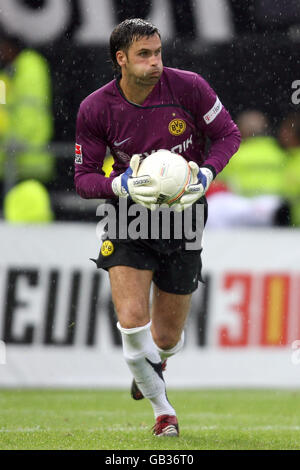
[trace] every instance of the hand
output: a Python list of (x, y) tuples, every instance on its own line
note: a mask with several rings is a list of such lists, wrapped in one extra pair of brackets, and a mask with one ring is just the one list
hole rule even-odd
[(152, 209), (153, 204), (156, 204), (159, 191), (157, 185), (149, 175), (136, 176), (140, 162), (140, 158), (139, 155), (133, 155), (130, 161), (130, 165), (124, 173), (114, 178), (112, 185), (112, 189), (116, 196), (121, 197), (126, 197), (130, 196), (135, 202), (144, 206), (150, 209)]
[(191, 169), (191, 179), (192, 183), (188, 184), (184, 193), (177, 204), (175, 206), (175, 211), (180, 212), (191, 206), (200, 198), (205, 194), (211, 183), (213, 179), (213, 175), (212, 171), (207, 168), (200, 168), (194, 161), (190, 161), (189, 165)]

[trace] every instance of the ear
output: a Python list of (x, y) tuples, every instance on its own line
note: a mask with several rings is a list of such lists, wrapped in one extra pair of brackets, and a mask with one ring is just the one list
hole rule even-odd
[(116, 59), (120, 67), (124, 66), (126, 62), (127, 57), (126, 56), (125, 52), (121, 50), (120, 50), (116, 52)]

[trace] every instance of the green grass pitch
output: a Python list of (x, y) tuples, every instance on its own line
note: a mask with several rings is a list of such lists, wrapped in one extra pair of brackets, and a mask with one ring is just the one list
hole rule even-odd
[(177, 410), (180, 429), (180, 438), (159, 438), (152, 435), (151, 428), (154, 423), (152, 408), (147, 400), (136, 402), (131, 399), (128, 391), (122, 390), (21, 390), (0, 389), (0, 449), (71, 450), (123, 450), (145, 449), (156, 450), (213, 450), (222, 449), (231, 450), (278, 449), (300, 449), (300, 391), (274, 390), (170, 390), (167, 397)]

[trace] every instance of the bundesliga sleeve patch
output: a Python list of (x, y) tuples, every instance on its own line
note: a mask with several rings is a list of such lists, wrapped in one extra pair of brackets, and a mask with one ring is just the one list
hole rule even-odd
[(222, 104), (219, 99), (218, 96), (214, 105), (203, 117), (203, 118), (206, 123), (206, 124), (210, 124), (217, 116), (221, 111), (222, 109)]
[(82, 150), (82, 146), (76, 143), (75, 146), (75, 163), (78, 164), (82, 164), (83, 162)]

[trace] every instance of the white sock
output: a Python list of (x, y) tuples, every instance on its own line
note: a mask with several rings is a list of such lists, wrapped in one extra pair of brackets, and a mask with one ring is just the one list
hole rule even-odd
[(150, 331), (151, 321), (148, 324), (141, 327), (128, 329), (122, 328), (118, 322), (116, 327), (121, 331), (123, 347), (123, 353), (126, 361), (133, 375), (138, 386), (145, 398), (149, 398), (154, 411), (155, 417), (163, 414), (172, 415), (177, 415), (174, 409), (170, 404), (167, 398), (165, 384), (162, 374), (161, 365), (161, 359), (154, 342)]
[(176, 413), (174, 409), (170, 404), (165, 393), (164, 395), (160, 395), (156, 397), (151, 398), (150, 401), (154, 412), (155, 418), (162, 415), (172, 415), (176, 416)]
[(156, 344), (156, 347), (159, 353), (161, 360), (163, 361), (168, 358), (179, 352), (182, 348), (184, 344), (184, 331), (182, 331), (181, 337), (177, 344), (172, 348), (167, 350), (166, 350), (159, 348)]

